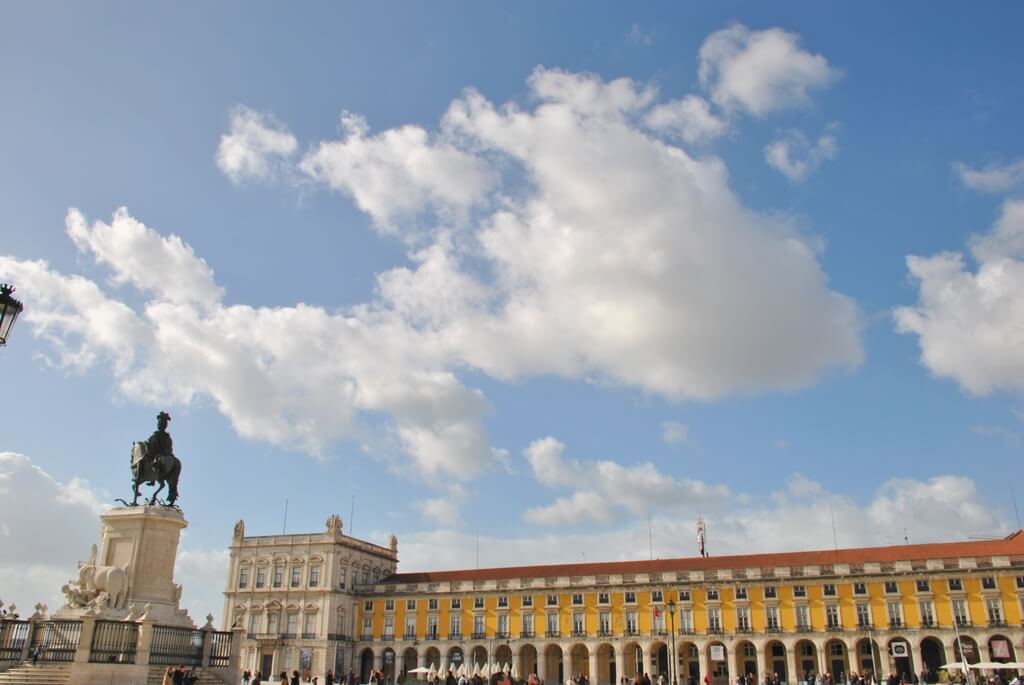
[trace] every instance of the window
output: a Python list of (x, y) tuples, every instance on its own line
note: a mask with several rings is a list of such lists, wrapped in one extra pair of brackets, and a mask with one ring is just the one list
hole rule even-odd
[(721, 609), (717, 607), (712, 607), (707, 609), (708, 625), (708, 632), (721, 632), (722, 628), (721, 619)]
[(546, 616), (546, 629), (548, 637), (559, 637), (558, 614), (556, 613), (548, 613)]
[(654, 590), (651, 594), (651, 602), (663, 602), (663, 592), (659, 590)]
[(276, 612), (268, 614), (267, 631), (271, 634), (275, 634), (278, 632), (279, 616)]
[(803, 585), (793, 585), (793, 593), (794, 597), (802, 598), (806, 596), (806, 587)]
[(638, 631), (638, 614), (636, 610), (630, 610), (625, 613), (626, 626), (625, 627), (627, 635), (636, 635)]
[(417, 601), (414, 599), (406, 599), (406, 611), (410, 611), (415, 612), (417, 608)]
[(265, 586), (266, 578), (266, 570), (262, 568), (258, 569), (257, 568), (255, 586), (257, 588), (262, 588)]
[(405, 626), (404, 637), (407, 639), (415, 639), (416, 635), (416, 618), (414, 615), (408, 616), (405, 617)]
[(437, 611), (439, 608), (439, 602), (437, 598), (428, 599), (428, 611)]
[(1024, 576), (1016, 576), (1015, 583), (1016, 581), (1016, 587), (1019, 589), (1024, 589)]
[(628, 591), (624, 593), (624, 599), (625, 603), (633, 604), (636, 603), (636, 596), (635, 592), (630, 592)]
[(996, 582), (994, 577), (982, 577), (982, 588), (986, 590), (992, 590), (996, 589)]
[(508, 596), (503, 595), (498, 597), (497, 604), (498, 608), (508, 608)]
[(249, 632), (251, 634), (255, 634), (259, 633), (260, 626), (261, 620), (261, 615), (255, 613), (250, 615)]
[(316, 631), (316, 614), (310, 613), (304, 614), (303, 631), (303, 636), (306, 637), (315, 635)]
[(573, 593), (571, 599), (572, 605), (579, 606), (583, 605), (583, 595), (579, 593)]
[(901, 602), (897, 600), (889, 600), (886, 604), (889, 623), (890, 627), (901, 628), (903, 624), (902, 609)]
[(386, 599), (384, 609), (386, 611), (394, 611), (395, 607), (395, 601), (392, 599)]
[(610, 604), (610, 596), (608, 592), (598, 592), (598, 604)]
[(896, 594), (899, 592), (898, 585), (897, 581), (885, 581), (884, 585), (884, 589), (885, 593), (890, 594)]
[(281, 588), (283, 581), (283, 577), (284, 567), (278, 566), (274, 568), (272, 580), (272, 588)]
[(309, 577), (309, 588), (318, 587), (319, 585), (320, 567), (311, 567)]
[(581, 612), (574, 612), (572, 615), (572, 631), (574, 636), (580, 636), (585, 634), (585, 629), (584, 614)]
[(954, 591), (962, 591), (962, 580), (958, 578), (950, 578), (948, 581), (948, 586), (949, 590)]
[(299, 587), (301, 580), (301, 567), (293, 567), (291, 571), (290, 586), (293, 587)]
[(871, 627), (871, 618), (870, 605), (866, 603), (858, 603), (856, 606), (857, 623), (859, 628), (866, 628)]
[(930, 627), (935, 624), (934, 603), (930, 600), (920, 600), (918, 604), (921, 623), (922, 627)]
[(665, 621), (664, 612), (658, 608), (655, 608), (652, 613), (652, 627), (655, 634), (665, 634)]
[(547, 606), (558, 606), (558, 596), (555, 594), (548, 594), (546, 598), (546, 602)]
[(693, 632), (693, 614), (692, 609), (684, 608), (679, 613), (679, 629), (685, 633), (689, 633)]
[(778, 631), (780, 627), (779, 622), (779, 611), (777, 606), (769, 606), (765, 608), (766, 616), (766, 628), (769, 630)]
[(764, 595), (765, 599), (773, 599), (777, 598), (777, 588), (769, 586), (764, 588)]
[(461, 616), (457, 615), (452, 615), (450, 618), (450, 636), (457, 638), (461, 637)]
[(346, 587), (346, 570), (342, 568), (339, 572), (339, 589), (344, 590)]
[(364, 617), (363, 622), (362, 634), (364, 639), (371, 639), (372, 635), (372, 618), (368, 617)]
[(394, 618), (391, 616), (384, 616), (384, 623), (383, 636), (386, 638), (394, 638)]
[(435, 640), (439, 638), (438, 621), (438, 617), (435, 615), (430, 615), (427, 619), (427, 639)]
[(839, 606), (835, 604), (828, 604), (825, 608), (827, 628), (836, 629), (841, 627), (841, 622), (840, 617)]
[(371, 600), (369, 600), (364, 602), (364, 612), (372, 612), (374, 608), (374, 602)]
[(966, 601), (962, 599), (955, 599), (951, 600), (954, 618), (958, 626), (970, 625), (970, 617), (968, 607)]
[(823, 596), (836, 597), (836, 588), (835, 584), (823, 584)]
[(735, 598), (738, 600), (745, 600), (748, 598), (747, 591), (746, 587), (737, 587), (735, 590)]
[(810, 628), (809, 609), (806, 605), (799, 605), (795, 607), (795, 612), (796, 626), (798, 630), (802, 629), (805, 630)]
[(810, 657), (814, 656), (814, 647), (811, 643), (803, 642), (800, 646), (800, 655), (803, 657)]
[(246, 588), (248, 584), (249, 572), (249, 568), (242, 568), (239, 572), (239, 580), (238, 584), (239, 588)]
[(680, 590), (678, 594), (679, 594), (679, 602), (687, 602), (691, 601), (691, 595), (689, 590)]
[(451, 599), (451, 609), (461, 609), (461, 599), (459, 598), (455, 598)]
[(533, 596), (527, 595), (522, 597), (522, 607), (533, 607)]
[(363, 569), (362, 578), (362, 583), (365, 585), (370, 583), (370, 574), (369, 569)]
[(347, 635), (346, 613), (342, 611), (337, 614), (337, 618), (336, 633), (339, 635)]
[(294, 636), (298, 633), (298, 613), (289, 613), (287, 617), (286, 630), (286, 634)]
[(743, 645), (743, 657), (753, 658), (757, 656), (756, 648), (748, 642)]
[(483, 637), (485, 634), (485, 617), (482, 615), (475, 615), (473, 618), (473, 635), (474, 639)]
[(522, 629), (524, 637), (532, 637), (534, 632), (534, 617), (532, 613), (522, 615)]
[(986, 598), (986, 608), (989, 625), (1001, 625), (1003, 622), (1002, 601), (997, 597)]
[(927, 580), (918, 579), (916, 582), (916, 591), (920, 593), (930, 592), (930, 582)]
[(749, 608), (745, 606), (736, 608), (737, 626), (738, 631), (743, 632), (750, 632), (750, 617)]
[(709, 589), (706, 591), (707, 601), (717, 601), (719, 598), (719, 591), (716, 589)]
[(507, 636), (509, 631), (509, 617), (507, 613), (502, 614), (498, 615), (497, 628), (497, 632), (498, 636)]
[(603, 611), (599, 613), (599, 635), (606, 636), (611, 634), (611, 614), (607, 611)]
[(853, 585), (853, 591), (855, 595), (867, 595), (867, 590), (866, 583), (860, 582), (855, 582)]
[(485, 606), (484, 597), (474, 597), (474, 609), (483, 609)]

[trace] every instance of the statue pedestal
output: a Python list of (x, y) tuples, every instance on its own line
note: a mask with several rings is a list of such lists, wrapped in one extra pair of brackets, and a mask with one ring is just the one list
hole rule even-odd
[(102, 535), (98, 553), (80, 568), (76, 591), (83, 596), (75, 597), (74, 587), (69, 595), (69, 604), (56, 613), (57, 618), (87, 615), (106, 619), (141, 618), (144, 613), (146, 618), (162, 625), (191, 627), (195, 625), (185, 610), (179, 607), (181, 588), (174, 583), (173, 574), (181, 531), (188, 525), (181, 512), (172, 508), (157, 506), (138, 506), (113, 509), (101, 515)]

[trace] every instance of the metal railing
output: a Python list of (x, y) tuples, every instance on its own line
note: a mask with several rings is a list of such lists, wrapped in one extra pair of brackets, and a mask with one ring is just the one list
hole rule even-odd
[(96, 620), (90, 650), (89, 661), (95, 663), (106, 663), (135, 664), (135, 659), (139, 633), (139, 624), (134, 622)]
[(150, 664), (157, 665), (180, 665), (201, 666), (203, 647), (203, 631), (186, 628), (182, 628), (154, 625), (150, 654)]
[(0, 661), (19, 661), (23, 652), (25, 644), (29, 637), (30, 622), (22, 620), (5, 620), (0, 623)]
[(74, 621), (62, 620), (60, 621), (48, 621), (36, 624), (32, 632), (31, 647), (38, 650), (38, 660), (50, 662), (70, 662), (74, 660), (74, 656), (80, 641), (82, 625), (82, 621)]
[(209, 667), (214, 668), (225, 668), (229, 667), (232, 650), (233, 633), (225, 631), (213, 631), (210, 635), (210, 644)]

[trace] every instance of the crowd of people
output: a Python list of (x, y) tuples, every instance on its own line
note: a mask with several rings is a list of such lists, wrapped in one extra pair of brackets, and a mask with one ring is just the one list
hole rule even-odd
[(162, 685), (194, 685), (199, 679), (199, 674), (197, 674), (194, 668), (187, 668), (183, 664), (176, 667), (168, 667), (165, 672), (162, 681)]

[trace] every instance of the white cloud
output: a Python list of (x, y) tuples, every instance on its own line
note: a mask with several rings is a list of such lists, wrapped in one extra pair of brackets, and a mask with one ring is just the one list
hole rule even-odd
[(492, 175), (484, 161), (442, 139), (432, 138), (423, 128), (411, 125), (385, 131), (375, 136), (369, 136), (367, 123), (361, 116), (345, 112), (340, 121), (346, 137), (341, 140), (323, 141), (300, 162), (300, 169), (313, 179), (336, 190), (348, 192), (360, 208), (372, 216), (379, 227), (385, 230), (396, 230), (393, 220), (417, 214), (428, 207), (452, 217), (462, 217), (484, 197), (492, 182)]
[(448, 487), (446, 491), (432, 496), (428, 499), (419, 500), (415, 503), (418, 510), (429, 520), (446, 527), (453, 527), (459, 522), (461, 506), (468, 497), (466, 490), (460, 483), (454, 483)]
[(565, 445), (551, 436), (531, 443), (524, 453), (536, 479), (541, 485), (551, 488), (571, 488), (576, 491), (568, 498), (561, 498), (551, 505), (528, 510), (524, 516), (528, 522), (545, 525), (555, 525), (585, 521), (606, 521), (623, 509), (633, 514), (648, 512), (652, 507), (673, 509), (683, 505), (694, 506), (728, 499), (731, 493), (725, 485), (711, 485), (699, 480), (684, 479), (678, 480), (660, 471), (650, 462), (627, 466), (608, 460), (581, 461), (565, 457)]
[(228, 549), (193, 549), (180, 547), (175, 569), (175, 582), (182, 586), (181, 607), (188, 611), (193, 621), (199, 626), (205, 623), (207, 614), (214, 614), (214, 626), (220, 627), (219, 615), (223, 607), (223, 591), (227, 583), (230, 555)]
[(249, 180), (268, 180), (274, 176), (283, 162), (297, 150), (296, 138), (269, 115), (262, 114), (243, 106), (237, 106), (231, 115), (230, 132), (222, 135), (217, 149), (216, 160), (219, 168), (233, 182), (237, 184)]
[(709, 35), (700, 48), (699, 76), (702, 85), (715, 103), (726, 109), (741, 108), (760, 117), (774, 111), (807, 105), (810, 91), (826, 88), (839, 77), (839, 72), (822, 56), (801, 49), (799, 36), (776, 28), (753, 32), (743, 25), (737, 24)]
[(1002, 193), (1009, 192), (1024, 186), (1024, 158), (1003, 164), (991, 164), (982, 168), (973, 168), (961, 162), (954, 163), (953, 167), (961, 181), (965, 185), (976, 190), (989, 193)]
[(898, 332), (917, 334), (921, 350), (921, 362), (936, 376), (951, 378), (970, 394), (983, 395), (998, 390), (1024, 390), (1024, 237), (1024, 201), (1011, 200), (1004, 203), (1001, 215), (990, 233), (972, 238), (972, 253), (978, 264), (976, 273), (969, 270), (962, 254), (946, 252), (929, 257), (908, 256), (907, 263), (910, 274), (920, 285), (917, 306), (896, 308), (894, 316)]
[(642, 29), (638, 24), (634, 23), (627, 34), (627, 41), (636, 45), (649, 46), (653, 44), (653, 37), (651, 33)]
[(824, 134), (812, 143), (800, 130), (790, 130), (764, 148), (765, 159), (768, 164), (794, 182), (801, 182), (820, 167), (823, 162), (835, 158), (838, 153), (838, 143), (832, 134)]
[(689, 95), (684, 98), (657, 105), (650, 110), (645, 118), (645, 123), (654, 130), (678, 137), (688, 143), (694, 143), (711, 140), (725, 134), (729, 127), (727, 122), (713, 113), (707, 101), (700, 96)]
[(689, 430), (687, 426), (677, 421), (666, 421), (661, 424), (661, 438), (662, 442), (668, 445), (677, 445), (687, 442), (689, 438)]
[[(708, 549), (714, 555), (828, 549), (834, 546), (832, 522), (834, 517), (838, 544), (843, 547), (903, 544), (904, 529), (911, 543), (942, 542), (967, 539), (974, 534), (1002, 535), (1009, 532), (970, 478), (946, 475), (920, 480), (898, 478), (885, 481), (869, 501), (861, 505), (848, 496), (828, 491), (823, 485), (798, 475), (792, 477), (785, 491), (770, 497), (752, 498), (749, 503), (732, 497), (714, 512), (702, 511), (708, 527)], [(614, 517), (615, 524), (584, 532), (559, 531), (541, 535), (511, 538), (485, 535), (480, 538), (480, 567), (513, 566), (541, 560), (545, 563), (561, 563), (647, 559), (650, 553), (649, 539), (653, 540), (653, 555), (657, 558), (697, 556), (694, 528), (698, 508), (691, 507), (652, 517), (650, 539), (646, 519)], [(476, 537), (448, 529), (402, 534), (402, 571), (473, 568)]]

